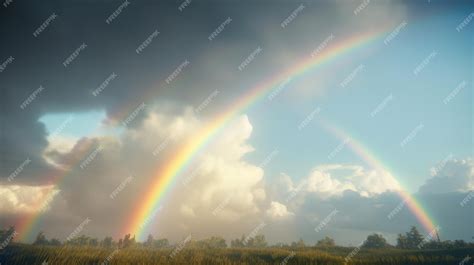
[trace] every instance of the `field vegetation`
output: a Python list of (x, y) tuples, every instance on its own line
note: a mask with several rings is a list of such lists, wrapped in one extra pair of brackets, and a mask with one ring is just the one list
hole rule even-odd
[[(332, 238), (326, 237), (320, 240), (314, 246), (309, 246), (301, 239), (290, 244), (279, 243), (269, 246), (263, 235), (258, 235), (252, 238), (243, 237), (231, 240), (229, 247), (222, 237), (213, 237), (201, 240), (195, 240), (188, 236), (180, 242), (171, 245), (167, 239), (155, 239), (150, 235), (144, 243), (135, 242), (134, 238), (129, 235), (115, 242), (110, 236), (100, 240), (82, 235), (63, 243), (56, 239), (48, 240), (43, 233), (39, 233), (33, 244), (10, 243), (0, 250), (0, 264), (4, 265), (9, 264), (64, 264), (77, 265), (81, 264), (99, 265), (114, 264), (118, 265), (125, 264), (220, 264), (224, 265), (263, 264), (312, 264), (325, 265), (348, 264), (373, 265), (377, 264), (410, 265), (420, 264), (467, 265), (473, 263), (474, 249), (474, 243), (469, 243), (459, 240), (455, 241), (425, 240), (414, 226), (409, 232), (399, 235), (396, 247), (388, 244), (383, 236), (376, 234), (369, 235), (360, 246), (350, 247), (337, 246)], [(15, 232), (13, 227), (8, 230), (1, 230), (1, 239), (8, 240), (8, 236)]]

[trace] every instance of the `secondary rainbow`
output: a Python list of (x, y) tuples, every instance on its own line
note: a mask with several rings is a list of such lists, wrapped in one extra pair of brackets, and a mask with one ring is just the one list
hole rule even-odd
[(171, 157), (164, 166), (158, 169), (154, 176), (149, 190), (144, 193), (144, 198), (134, 211), (125, 226), (123, 232), (135, 234), (138, 239), (143, 239), (145, 235), (147, 225), (156, 213), (160, 206), (160, 202), (173, 185), (174, 180), (184, 171), (198, 152), (204, 148), (211, 139), (235, 117), (250, 106), (250, 105), (266, 95), (271, 90), (288, 79), (297, 77), (333, 61), (337, 58), (363, 47), (384, 35), (385, 31), (377, 30), (362, 34), (331, 44), (320, 50), (318, 55), (314, 57), (309, 56), (298, 63), (277, 75), (270, 78), (250, 89), (218, 116), (196, 133), (194, 137), (182, 145)]
[[(349, 147), (352, 151), (367, 163), (371, 167), (381, 174), (389, 174), (398, 187), (398, 189), (394, 190), (398, 194), (402, 201), (402, 205), (406, 205), (423, 227), (426, 233), (431, 235), (438, 234), (438, 228), (433, 220), (429, 215), (427, 211), (423, 208), (421, 203), (416, 200), (400, 183), (394, 173), (371, 152), (369, 148), (366, 147), (352, 135), (337, 127), (324, 120), (320, 119), (320, 125), (334, 136), (345, 143), (345, 146)], [(390, 221), (389, 217), (390, 213), (387, 213), (387, 221)], [(399, 208), (401, 210), (403, 206)]]
[(15, 224), (17, 232), (19, 236), (19, 241), (28, 242), (32, 241), (35, 235), (33, 233), (38, 231), (39, 226), (42, 220), (43, 213), (47, 212), (47, 208), (56, 197), (61, 186), (67, 178), (68, 175), (72, 174), (76, 168), (77, 165), (81, 162), (83, 158), (87, 156), (93, 148), (93, 145), (91, 141), (89, 141), (76, 153), (73, 160), (69, 161), (69, 166), (63, 170), (64, 174), (58, 175), (51, 179), (54, 187), (44, 197), (45, 201), (39, 200), (34, 207), (37, 211), (26, 216), (22, 218)]

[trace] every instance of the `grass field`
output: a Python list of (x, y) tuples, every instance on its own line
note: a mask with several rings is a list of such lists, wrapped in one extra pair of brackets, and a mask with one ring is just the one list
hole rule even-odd
[(310, 247), (297, 249), (283, 248), (266, 248), (256, 249), (242, 248), (204, 249), (184, 248), (177, 251), (173, 248), (156, 249), (140, 248), (113, 249), (109, 248), (66, 246), (36, 246), (17, 244), (12, 245), (0, 251), (0, 265), (19, 264), (31, 265), (38, 264), (68, 264), (73, 265), (86, 264), (90, 265), (121, 264), (224, 264), (283, 264), (311, 264), (326, 265), (349, 264), (374, 264), (411, 265), (417, 264), (462, 265), (472, 264), (473, 260), (468, 257), (474, 256), (474, 248), (464, 248), (444, 250), (409, 250), (389, 249), (371, 250), (341, 247), (325, 249)]

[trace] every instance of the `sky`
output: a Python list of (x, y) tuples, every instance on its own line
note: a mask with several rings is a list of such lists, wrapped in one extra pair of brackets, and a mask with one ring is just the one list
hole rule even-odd
[[(401, 202), (400, 189), (414, 196), (439, 230), (440, 238), (472, 240), (474, 235), (472, 201), (474, 186), (473, 134), (473, 30), (474, 4), (470, 1), (187, 1), (73, 1), (67, 4), (57, 1), (28, 4), (16, 0), (0, 5), (0, 80), (1, 88), (0, 227), (15, 225), (21, 233), (18, 240), (29, 242), (40, 231), (63, 240), (79, 226), (82, 233), (100, 237), (137, 232), (126, 230), (138, 207), (146, 203), (146, 193), (176, 152), (248, 92), (266, 80), (277, 80), (264, 94), (233, 114), (227, 123), (202, 146), (168, 187), (159, 204), (162, 208), (145, 223), (143, 233), (178, 240), (190, 234), (198, 238), (221, 235), (230, 240), (259, 228), (271, 242), (303, 240), (313, 243), (327, 235), (344, 245), (356, 245), (370, 233), (381, 233), (393, 244), (397, 235), (415, 225), (428, 234), (408, 207), (404, 207), (392, 218), (387, 217)], [(290, 74), (297, 64), (309, 58), (315, 58), (356, 36), (364, 41), (297, 75)], [(382, 165), (376, 168), (352, 148), (354, 141)], [(93, 220), (84, 227), (79, 225), (89, 218)]]

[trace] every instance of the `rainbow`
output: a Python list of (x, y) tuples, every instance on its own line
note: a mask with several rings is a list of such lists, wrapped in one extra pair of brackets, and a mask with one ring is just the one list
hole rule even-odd
[(277, 75), (256, 85), (254, 88), (250, 89), (218, 116), (198, 131), (193, 138), (184, 143), (171, 157), (164, 166), (159, 168), (153, 177), (154, 181), (150, 184), (150, 188), (144, 193), (144, 197), (131, 215), (124, 228), (124, 233), (132, 233), (139, 239), (143, 239), (145, 235), (147, 225), (159, 209), (162, 200), (173, 185), (175, 179), (186, 169), (197, 153), (205, 147), (213, 137), (217, 134), (235, 117), (280, 84), (291, 78), (295, 78), (329, 63), (372, 42), (380, 37), (385, 35), (386, 31), (382, 31), (378, 30), (355, 36), (328, 46), (320, 50), (318, 55), (314, 57), (309, 56), (298, 63)]
[[(69, 166), (63, 170), (64, 174), (59, 175), (55, 176), (52, 181), (53, 187), (45, 197), (45, 201), (39, 200), (35, 206), (38, 211), (19, 219), (19, 221), (15, 223), (16, 230), (19, 236), (18, 240), (24, 242), (31, 242), (34, 238), (34, 232), (38, 231), (39, 226), (41, 223), (43, 214), (47, 206), (57, 197), (59, 188), (64, 182), (71, 173), (75, 170), (77, 165), (81, 162), (83, 158), (87, 156), (93, 148), (94, 146), (91, 141), (87, 141), (85, 145), (81, 147), (75, 155), (73, 160), (69, 161)], [(100, 127), (96, 130), (98, 130), (102, 127)]]
[(337, 138), (345, 143), (345, 146), (349, 147), (356, 155), (362, 159), (371, 167), (379, 173), (388, 173), (399, 188), (395, 190), (404, 203), (401, 205), (406, 205), (423, 227), (427, 234), (438, 233), (438, 229), (433, 220), (422, 206), (420, 202), (408, 192), (403, 187), (398, 180), (398, 178), (394, 176), (392, 171), (380, 161), (379, 161), (373, 153), (352, 135), (350, 135), (337, 127), (320, 118), (319, 122), (323, 128)]

